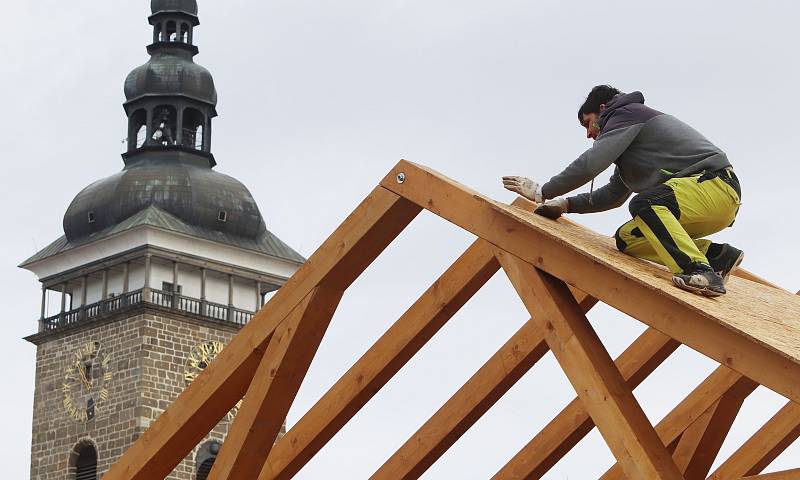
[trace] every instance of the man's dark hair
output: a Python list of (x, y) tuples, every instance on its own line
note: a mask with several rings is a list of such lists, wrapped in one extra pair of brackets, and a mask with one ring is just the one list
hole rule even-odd
[(615, 95), (622, 93), (621, 91), (609, 85), (599, 85), (592, 88), (585, 101), (578, 110), (578, 117), (579, 123), (583, 124), (583, 115), (591, 113), (600, 113), (600, 105), (608, 103)]

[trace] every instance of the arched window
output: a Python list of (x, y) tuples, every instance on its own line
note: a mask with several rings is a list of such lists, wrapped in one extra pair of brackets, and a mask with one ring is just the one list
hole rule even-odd
[(154, 27), (154, 34), (153, 43), (163, 41), (163, 36), (162, 25), (163, 24), (159, 23)]
[(129, 151), (140, 148), (146, 143), (147, 121), (147, 113), (143, 108), (134, 112), (131, 116), (129, 123), (130, 127), (128, 143), (129, 145)]
[(220, 442), (213, 440), (204, 444), (199, 448), (195, 458), (197, 469), (196, 480), (207, 480), (221, 446)]
[(74, 447), (69, 460), (70, 474), (69, 478), (76, 480), (97, 480), (97, 466), (98, 458), (97, 451), (93, 443), (88, 440), (83, 440)]
[(189, 43), (189, 33), (190, 27), (188, 23), (182, 23), (181, 26), (181, 42), (185, 43)]
[(169, 42), (174, 42), (178, 40), (177, 26), (175, 21), (168, 21), (166, 29), (167, 38)]
[(205, 122), (205, 117), (199, 110), (188, 108), (184, 111), (183, 124), (183, 132), (182, 141), (184, 146), (198, 150), (203, 150), (204, 145), (203, 130)]

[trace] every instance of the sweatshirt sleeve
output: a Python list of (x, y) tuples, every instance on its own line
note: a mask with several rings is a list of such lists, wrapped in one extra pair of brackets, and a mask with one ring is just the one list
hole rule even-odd
[(566, 194), (587, 183), (615, 162), (618, 158), (630, 145), (643, 127), (643, 122), (629, 127), (616, 129), (599, 136), (591, 148), (587, 150), (568, 166), (559, 174), (555, 176), (542, 186), (542, 193), (545, 198), (554, 198)]
[(612, 176), (608, 184), (590, 193), (583, 193), (579, 195), (568, 198), (570, 213), (592, 213), (604, 211), (619, 207), (628, 199), (632, 192), (625, 184), (621, 178), (617, 169)]

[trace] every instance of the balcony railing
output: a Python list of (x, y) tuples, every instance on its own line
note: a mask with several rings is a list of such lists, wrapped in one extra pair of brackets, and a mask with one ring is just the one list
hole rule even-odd
[(70, 325), (92, 320), (135, 306), (143, 304), (150, 304), (180, 312), (233, 323), (242, 326), (248, 323), (250, 319), (254, 316), (254, 312), (184, 296), (170, 292), (152, 289), (145, 299), (144, 289), (140, 289), (113, 297), (52, 316), (44, 319), (42, 328), (44, 332), (54, 331)]

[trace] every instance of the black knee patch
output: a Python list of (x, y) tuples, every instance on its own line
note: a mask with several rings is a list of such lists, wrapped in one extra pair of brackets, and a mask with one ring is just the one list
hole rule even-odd
[(634, 218), (643, 210), (652, 208), (654, 206), (662, 206), (667, 207), (676, 218), (680, 220), (680, 211), (675, 193), (672, 188), (665, 184), (661, 184), (640, 193), (633, 197), (629, 204), (629, 211)]

